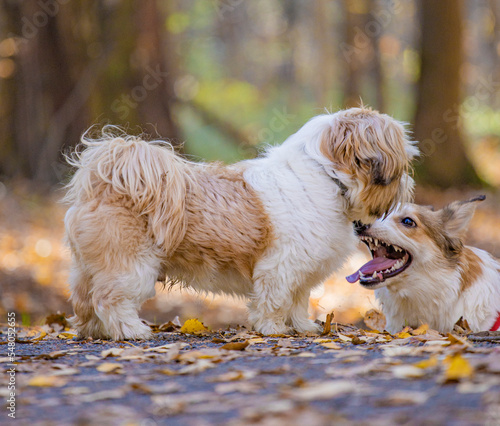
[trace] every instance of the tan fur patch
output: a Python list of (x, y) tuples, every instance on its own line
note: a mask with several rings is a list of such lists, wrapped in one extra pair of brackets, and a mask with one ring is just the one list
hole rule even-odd
[(477, 255), (469, 248), (465, 247), (460, 258), (461, 270), (461, 290), (462, 292), (468, 289), (477, 279), (481, 274), (482, 270), (481, 261)]
[(195, 275), (202, 269), (208, 272), (219, 270), (234, 269), (247, 279), (251, 279), (254, 265), (266, 247), (270, 245), (273, 238), (271, 223), (257, 194), (244, 181), (241, 172), (228, 169), (222, 166), (212, 166), (205, 168), (201, 168), (193, 175), (195, 181), (187, 188), (186, 206), (187, 228), (184, 238), (173, 254), (164, 262), (167, 275), (172, 268), (182, 274)]
[(361, 202), (365, 207), (370, 216), (379, 217), (390, 210), (396, 203), (410, 201), (412, 189), (407, 178), (409, 172), (411, 157), (406, 150), (408, 142), (403, 125), (391, 117), (363, 107), (351, 109), (337, 113), (331, 128), (327, 129), (322, 136), (320, 147), (320, 152), (333, 163), (338, 171), (353, 177), (364, 185), (359, 197)]
[[(462, 242), (457, 238), (451, 238), (444, 233), (443, 224), (439, 214), (439, 212), (434, 212), (425, 207), (419, 206), (415, 206), (416, 210), (417, 210), (416, 215), (420, 222), (421, 226), (427, 237), (433, 240), (449, 261), (450, 260), (457, 261), (463, 246)], [(419, 239), (418, 235), (413, 238)]]

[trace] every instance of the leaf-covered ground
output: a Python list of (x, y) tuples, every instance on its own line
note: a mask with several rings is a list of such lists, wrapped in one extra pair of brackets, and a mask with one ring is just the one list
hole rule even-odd
[[(500, 425), (500, 333), (468, 334), (458, 326), (453, 334), (442, 335), (424, 325), (415, 330), (407, 329), (395, 336), (383, 332), (361, 330), (355, 327), (327, 321), (323, 335), (262, 336), (243, 328), (209, 331), (197, 320), (188, 320), (181, 326), (177, 321), (153, 327), (154, 340), (137, 342), (78, 341), (60, 318), (53, 317), (51, 325), (17, 329), (15, 350), (16, 424), (47, 425), (254, 425), (340, 425), (344, 424), (377, 425), (405, 424), (412, 425)], [(2, 383), (8, 382), (7, 328), (2, 326), (1, 342)], [(11, 424), (5, 405), (0, 424)], [(8, 397), (6, 385), (0, 389), (2, 401)]]

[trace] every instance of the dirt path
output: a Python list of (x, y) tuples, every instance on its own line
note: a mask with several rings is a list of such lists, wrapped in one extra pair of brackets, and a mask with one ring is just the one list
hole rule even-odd
[[(472, 343), (467, 338), (456, 335), (442, 336), (430, 329), (410, 330), (397, 336), (362, 331), (351, 327), (336, 326), (327, 336), (301, 336), (263, 337), (243, 329), (205, 333), (197, 336), (180, 333), (177, 326), (170, 332), (157, 332), (153, 341), (141, 342), (74, 341), (70, 333), (37, 328), (19, 330), (15, 347), (15, 420), (9, 418), (9, 407), (4, 404), (0, 424), (59, 425), (249, 425), (340, 425), (345, 424), (378, 425), (402, 424), (415, 425), (500, 425), (500, 346), (490, 343)], [(10, 360), (7, 356), (7, 328), (2, 328), (2, 386), (0, 393), (4, 401), (9, 398), (7, 387)]]

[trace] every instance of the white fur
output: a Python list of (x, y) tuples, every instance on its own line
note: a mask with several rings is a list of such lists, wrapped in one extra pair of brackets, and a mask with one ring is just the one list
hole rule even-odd
[[(267, 250), (262, 259), (257, 263), (254, 273), (254, 284), (250, 320), (263, 333), (280, 333), (292, 326), (303, 331), (314, 331), (318, 329), (313, 322), (307, 319), (307, 307), (310, 290), (323, 281), (334, 271), (339, 269), (355, 248), (357, 242), (352, 230), (352, 226), (346, 215), (346, 202), (340, 194), (340, 189), (334, 184), (321, 166), (304, 152), (304, 145), (308, 140), (297, 135), (291, 138), (280, 147), (274, 149), (264, 158), (246, 162), (245, 179), (258, 193), (272, 221), (276, 238), (275, 244)], [(288, 317), (296, 320), (286, 324)]]

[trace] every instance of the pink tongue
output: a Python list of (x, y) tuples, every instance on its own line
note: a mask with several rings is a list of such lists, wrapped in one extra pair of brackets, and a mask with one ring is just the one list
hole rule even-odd
[(372, 275), (374, 272), (389, 269), (397, 262), (397, 259), (391, 259), (383, 257), (376, 257), (362, 266), (358, 271), (351, 275), (346, 277), (346, 280), (351, 283), (353, 283), (360, 279), (360, 275), (359, 272), (361, 272), (365, 275)]

